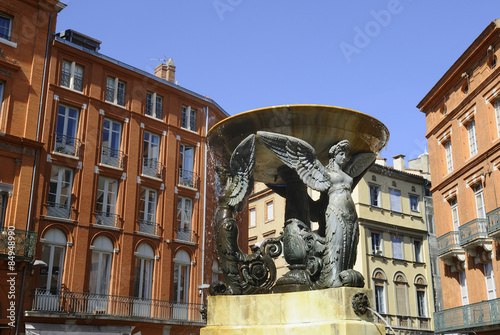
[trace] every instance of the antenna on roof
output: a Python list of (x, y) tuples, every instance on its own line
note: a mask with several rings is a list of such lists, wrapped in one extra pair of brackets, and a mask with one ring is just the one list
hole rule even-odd
[(164, 58), (160, 59), (151, 59), (149, 60), (161, 61), (166, 64), (167, 64), (167, 63), (169, 59), (164, 55)]

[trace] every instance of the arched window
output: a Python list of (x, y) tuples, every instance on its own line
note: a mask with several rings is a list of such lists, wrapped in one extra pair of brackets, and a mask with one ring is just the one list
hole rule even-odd
[(402, 273), (398, 273), (395, 277), (394, 281), (396, 293), (397, 315), (400, 316), (408, 316), (408, 296), (407, 292), (408, 284), (406, 279)]
[(185, 250), (181, 250), (176, 253), (174, 260), (174, 302), (179, 303), (189, 303), (189, 282), (190, 268), (191, 262), (189, 254)]
[(41, 241), (43, 242), (42, 255), (42, 261), (47, 265), (43, 265), (40, 267), (39, 288), (48, 292), (55, 293), (61, 290), (62, 279), (66, 246), (67, 244), (67, 240), (65, 235), (61, 230), (53, 228), (47, 231)]
[(92, 249), (92, 258), (90, 278), (89, 293), (105, 295), (109, 294), (110, 281), (113, 249), (113, 244), (110, 239), (104, 236), (99, 236), (94, 241), (90, 248)]
[(372, 278), (374, 285), (375, 305), (377, 312), (384, 314), (387, 313), (386, 297), (386, 293), (387, 279), (383, 271), (381, 270), (375, 270), (373, 274)]
[(417, 276), (414, 283), (416, 288), (417, 298), (417, 306), (418, 316), (421, 317), (427, 317), (427, 299), (426, 297), (427, 283), (424, 277), (422, 276)]
[(151, 299), (152, 295), (153, 268), (154, 264), (154, 253), (153, 249), (149, 245), (145, 243), (141, 243), (138, 247), (135, 253), (136, 257), (135, 274), (135, 279), (134, 296), (139, 298), (146, 299)]

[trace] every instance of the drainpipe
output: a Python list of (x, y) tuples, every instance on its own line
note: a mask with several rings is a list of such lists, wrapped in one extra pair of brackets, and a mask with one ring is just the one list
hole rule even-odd
[(204, 174), (204, 184), (203, 205), (204, 203), (203, 210), (203, 222), (202, 245), (202, 261), (201, 280), (202, 288), (200, 289), (201, 293), (201, 303), (204, 304), (204, 291), (203, 287), (205, 286), (204, 281), (205, 259), (205, 251), (206, 217), (206, 211), (207, 203), (206, 205), (207, 195), (207, 172), (208, 152), (207, 139), (209, 120), (209, 109), (206, 105), (206, 114), (205, 137), (205, 151)]
[[(48, 60), (49, 48), (51, 40), (51, 35), (52, 19), (53, 13), (50, 13), (49, 16), (48, 28), (44, 63), (41, 92), (40, 98), (38, 120), (36, 136), (36, 141), (39, 142), (39, 136), (41, 124), (41, 117), (43, 110), (43, 100), (45, 96), (45, 87), (47, 72)], [(31, 224), (31, 217), (33, 204), (33, 200), (35, 189), (36, 172), (38, 157), (38, 148), (35, 152), (33, 167), (31, 186), (26, 231), (29, 232)], [(18, 335), (19, 331), (19, 324), (22, 311), (22, 307), (27, 269), (31, 262), (24, 267), (21, 285), (21, 289), (19, 302), (16, 323), (15, 335)]]

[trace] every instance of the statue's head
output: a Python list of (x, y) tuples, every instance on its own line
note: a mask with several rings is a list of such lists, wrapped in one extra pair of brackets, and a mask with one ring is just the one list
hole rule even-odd
[(346, 157), (350, 150), (350, 142), (347, 140), (341, 140), (330, 148), (329, 153), (329, 157), (330, 159), (335, 158), (338, 153), (341, 152), (346, 152)]

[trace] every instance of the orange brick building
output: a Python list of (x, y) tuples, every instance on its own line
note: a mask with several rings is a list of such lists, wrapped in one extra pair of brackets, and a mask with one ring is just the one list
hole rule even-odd
[[(199, 310), (206, 299), (206, 288), (220, 273), (212, 238), (213, 230), (215, 179), (205, 138), (209, 128), (229, 115), (211, 99), (179, 86), (175, 82), (175, 67), (172, 61), (160, 65), (150, 74), (99, 53), (100, 41), (70, 30), (54, 35), (56, 15), (64, 6), (57, 1), (19, 1), (0, 3), (0, 95), (2, 99), (0, 119), (0, 203), (3, 232), (0, 239), (1, 257), (8, 258), (9, 235), (16, 236), (15, 270), (8, 270), (8, 261), (0, 260), (0, 276), (1, 334), (47, 334), (55, 332), (101, 334), (196, 334), (204, 323)], [(10, 303), (8, 296), (11, 271), (17, 273), (15, 282), (16, 300), (16, 330), (12, 329), (6, 310)]]
[(500, 231), (500, 198), (497, 192), (500, 188), (500, 101), (497, 96), (500, 85), (500, 67), (498, 63), (500, 44), (500, 20), (495, 20), (486, 28), (457, 60), (417, 106), (426, 115), (428, 145), (429, 149), (435, 219), (444, 302), (444, 310), (435, 313), (436, 332), (447, 332), (474, 331), (479, 334), (496, 334), (500, 329), (499, 309), (500, 303), (496, 288), (500, 285), (499, 252), (498, 238)]

